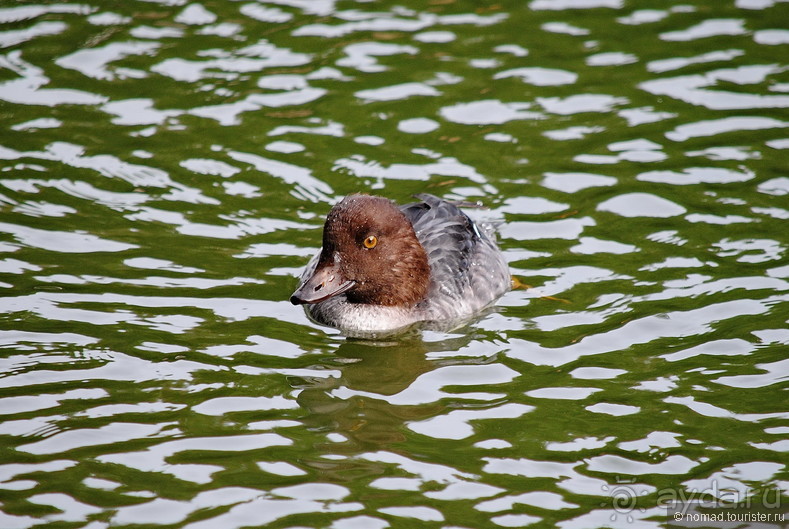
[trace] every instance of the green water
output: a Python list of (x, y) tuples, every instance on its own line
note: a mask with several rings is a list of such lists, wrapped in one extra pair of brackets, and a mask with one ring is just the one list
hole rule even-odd
[[(365, 2), (288, 0), (195, 3), (143, 0), (111, 3), (3, 3), (0, 7), (0, 472), (0, 527), (379, 528), (666, 527), (666, 502), (673, 497), (787, 502), (788, 251), (788, 4), (777, 0), (698, 0), (685, 3), (588, 0)], [(381, 342), (355, 340), (310, 322), (288, 299), (304, 266), (320, 245), (322, 222), (332, 203), (359, 190), (405, 202), (420, 191), (488, 206), (473, 216), (497, 223), (500, 244), (521, 287), (505, 295), (494, 310), (450, 333), (426, 332)]]

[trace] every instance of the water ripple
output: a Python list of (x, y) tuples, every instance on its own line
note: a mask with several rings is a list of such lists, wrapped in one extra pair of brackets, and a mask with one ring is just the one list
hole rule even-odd
[[(524, 5), (393, 2), (344, 4), (330, 0), (205, 3), (168, 0), (103, 6), (94, 2), (0, 7), (0, 92), (6, 133), (0, 143), (0, 432), (5, 448), (0, 471), (0, 526), (19, 529), (38, 526), (321, 527), (344, 529), (439, 525), (449, 527), (662, 527), (666, 495), (736, 495), (737, 499), (783, 493), (789, 414), (778, 394), (787, 377), (787, 179), (785, 172), (787, 87), (781, 1), (737, 0), (723, 7), (710, 0), (640, 9), (619, 0), (532, 0)], [(321, 244), (321, 225), (331, 205), (344, 195), (357, 191), (386, 195), (402, 203), (423, 191), (466, 203), (469, 215), (495, 230), (517, 286), (477, 319), (447, 332), (423, 331), (384, 341), (352, 340), (312, 322), (287, 300), (302, 269)]]

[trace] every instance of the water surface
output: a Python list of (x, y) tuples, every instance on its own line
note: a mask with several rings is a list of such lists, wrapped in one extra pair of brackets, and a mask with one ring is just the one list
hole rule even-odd
[[(673, 495), (765, 499), (789, 491), (786, 380), (789, 373), (787, 108), (789, 103), (787, 4), (778, 0), (631, 2), (620, 0), (534, 0), (523, 2), (285, 0), (190, 3), (180, 0), (4, 5), (0, 9), (0, 352), (0, 527), (365, 528), (660, 527), (666, 524), (665, 500)], [(501, 247), (522, 287), (505, 295), (494, 311), (451, 333), (425, 332), (379, 342), (353, 340), (313, 323), (288, 300), (302, 268), (320, 244), (323, 218), (340, 196), (361, 190), (404, 202), (421, 192), (487, 205), (473, 216), (497, 223)]]

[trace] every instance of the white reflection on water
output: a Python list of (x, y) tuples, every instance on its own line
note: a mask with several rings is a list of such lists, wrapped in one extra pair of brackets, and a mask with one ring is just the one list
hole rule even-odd
[(422, 134), (434, 131), (440, 126), (439, 123), (431, 119), (425, 118), (413, 118), (405, 120), (399, 122), (397, 127), (400, 131), (412, 134)]
[(25, 396), (7, 397), (0, 399), (0, 415), (8, 415), (46, 409), (58, 406), (62, 401), (74, 399), (97, 399), (107, 397), (108, 393), (104, 390), (97, 388), (80, 388), (57, 394), (43, 394), (32, 396)]
[(60, 120), (52, 118), (40, 118), (17, 124), (12, 126), (11, 129), (16, 131), (25, 130), (30, 130), (51, 128), (55, 128), (59, 127), (63, 124)]
[(600, 402), (592, 405), (586, 406), (584, 409), (591, 412), (604, 414), (618, 417), (622, 416), (635, 414), (641, 411), (641, 407), (620, 404)]
[(665, 10), (651, 9), (642, 9), (631, 12), (633, 13), (626, 16), (617, 18), (618, 23), (630, 25), (638, 25), (657, 22), (667, 17), (669, 13)]
[(769, 419), (789, 419), (789, 412), (761, 413), (739, 414), (723, 408), (704, 402), (698, 401), (694, 396), (688, 397), (667, 397), (663, 400), (667, 403), (685, 406), (701, 416), (716, 418), (729, 418), (744, 422), (758, 422)]
[(181, 166), (196, 173), (208, 175), (218, 175), (227, 178), (232, 176), (240, 172), (240, 169), (224, 162), (218, 160), (208, 159), (193, 159), (187, 159), (180, 162)]
[(588, 255), (600, 253), (621, 254), (633, 253), (639, 250), (636, 246), (622, 243), (614, 241), (602, 240), (591, 237), (579, 237), (579, 244), (569, 248), (571, 252)]
[(440, 491), (430, 491), (425, 493), (426, 497), (447, 501), (454, 500), (463, 500), (476, 499), (489, 497), (506, 491), (502, 488), (489, 485), (483, 483), (463, 482), (450, 483), (447, 487)]
[(273, 397), (220, 397), (204, 401), (197, 405), (192, 407), (192, 411), (205, 415), (219, 416), (229, 413), (241, 411), (267, 410), (276, 409), (294, 409), (300, 407), (296, 401), (280, 396)]
[(260, 171), (282, 180), (286, 183), (295, 185), (296, 190), (312, 201), (331, 202), (329, 195), (333, 194), (332, 188), (327, 184), (313, 175), (311, 170), (300, 166), (276, 160), (270, 159), (254, 154), (235, 151), (228, 151), (227, 156), (239, 162), (250, 164)]
[[(288, 446), (292, 444), (291, 440), (275, 433), (254, 433), (256, 434), (180, 439), (170, 440), (151, 446), (145, 450), (102, 455), (98, 459), (103, 462), (113, 463), (123, 465), (133, 469), (150, 472), (164, 472), (175, 476), (181, 479), (198, 483), (208, 483), (211, 479), (211, 475), (222, 468), (216, 465), (179, 463), (175, 464), (168, 463), (167, 459), (178, 453), (195, 450), (207, 451), (238, 452), (263, 449), (278, 446)], [(168, 431), (169, 436), (178, 432)]]
[(55, 106), (67, 104), (88, 105), (100, 104), (107, 101), (106, 97), (92, 93), (74, 89), (44, 88), (51, 80), (44, 75), (43, 70), (21, 59), (21, 50), (14, 50), (5, 55), (0, 57), (0, 68), (8, 69), (21, 77), (0, 83), (0, 100), (15, 104)]
[(761, 117), (738, 116), (711, 120), (707, 120), (681, 125), (677, 127), (672, 131), (666, 133), (665, 136), (674, 141), (684, 141), (691, 138), (704, 137), (727, 133), (731, 132), (761, 130), (766, 129), (786, 127), (789, 123), (771, 118)]
[(102, 508), (78, 501), (74, 498), (66, 494), (56, 493), (44, 493), (31, 496), (28, 500), (34, 504), (50, 506), (59, 511), (55, 514), (51, 514), (44, 516), (47, 521), (54, 521), (77, 522), (82, 521), (89, 517), (101, 512)]
[(26, 271), (39, 271), (43, 268), (39, 266), (12, 258), (7, 258), (0, 261), (0, 273), (13, 274), (22, 274)]
[(55, 35), (63, 32), (67, 26), (61, 22), (41, 22), (25, 29), (19, 30), (0, 31), (0, 48), (11, 47), (36, 38), (47, 35)]
[(472, 436), (475, 431), (470, 422), (483, 419), (511, 419), (519, 417), (534, 410), (533, 406), (515, 403), (507, 403), (494, 408), (471, 410), (453, 410), (436, 417), (423, 421), (409, 423), (408, 428), (420, 434), (439, 439), (462, 439)]
[(293, 133), (301, 133), (313, 135), (320, 135), (339, 137), (345, 136), (345, 128), (343, 124), (330, 120), (326, 122), (326, 125), (317, 125), (322, 122), (319, 120), (313, 120), (309, 121), (316, 126), (304, 126), (286, 125), (275, 127), (268, 132), (268, 136), (276, 136)]
[(583, 28), (563, 22), (549, 22), (542, 25), (541, 29), (548, 32), (564, 34), (576, 36), (581, 36), (590, 35), (590, 30)]
[(673, 432), (660, 431), (651, 432), (644, 438), (626, 442), (619, 443), (617, 447), (624, 450), (633, 451), (641, 453), (647, 453), (656, 448), (672, 448), (681, 446), (679, 438), (681, 435)]
[(442, 93), (427, 84), (413, 82), (372, 89), (368, 89), (356, 92), (354, 95), (359, 98), (368, 101), (391, 101), (405, 99), (416, 96), (437, 96)]
[(159, 110), (155, 108), (153, 100), (146, 98), (133, 98), (135, 99), (120, 100), (112, 101), (103, 105), (101, 109), (106, 112), (115, 116), (111, 122), (120, 125), (130, 126), (141, 125), (162, 125), (170, 119), (178, 116), (183, 113), (178, 110)]
[[(298, 476), (305, 475), (306, 472), (291, 464), (286, 462), (268, 462), (262, 461), (257, 463), (257, 466), (262, 470), (269, 473), (281, 476)], [(294, 425), (296, 426), (300, 423), (296, 423)]]
[(676, 117), (676, 114), (669, 112), (661, 112), (655, 111), (653, 107), (642, 107), (638, 108), (618, 110), (617, 114), (627, 120), (629, 126), (635, 126), (648, 123), (652, 123), (675, 117)]
[(403, 518), (412, 518), (427, 522), (432, 521), (444, 521), (444, 517), (441, 512), (433, 508), (422, 506), (404, 506), (402, 507), (387, 507), (378, 509), (379, 512)]
[(287, 154), (298, 152), (302, 152), (305, 150), (305, 146), (299, 143), (294, 142), (282, 141), (275, 141), (270, 143), (265, 146), (266, 149), (273, 152), (277, 152)]
[(569, 208), (569, 204), (560, 203), (551, 201), (544, 198), (536, 197), (513, 197), (507, 199), (502, 207), (497, 209), (497, 213), (526, 214), (539, 214), (563, 211)]
[[(341, 37), (356, 32), (381, 31), (392, 31), (415, 32), (437, 24), (486, 26), (496, 24), (509, 16), (503, 12), (491, 15), (479, 15), (471, 13), (442, 16), (424, 12), (416, 14), (411, 12), (406, 14), (416, 15), (416, 18), (406, 18), (393, 15), (399, 9), (395, 8), (389, 13), (362, 14), (360, 19), (338, 24), (329, 24), (319, 23), (305, 25), (293, 31), (293, 36), (316, 36), (330, 38)], [(351, 12), (339, 12), (338, 19)]]
[(590, 470), (599, 471), (615, 474), (630, 475), (657, 474), (686, 474), (696, 467), (699, 463), (681, 455), (673, 455), (669, 456), (664, 460), (658, 463), (652, 463), (632, 460), (619, 456), (607, 454), (591, 458), (588, 465)]
[[(225, 6), (166, 0), (117, 14), (77, 4), (0, 8), (0, 18), (13, 28), (2, 33), (0, 97), (12, 112), (1, 153), (4, 251), (17, 253), (0, 261), (6, 324), (23, 330), (1, 330), (0, 385), (12, 393), (0, 400), (1, 430), (22, 455), (51, 459), (67, 449), (76, 459), (0, 465), (0, 489), (14, 491), (8, 512), (42, 512), (29, 516), (0, 513), (0, 526), (25, 527), (56, 522), (238, 527), (292, 522), (344, 529), (367, 529), (436, 520), (461, 526), (456, 507), (473, 508), (504, 528), (542, 521), (562, 527), (657, 525), (655, 510), (638, 509), (630, 521), (606, 505), (621, 474), (641, 475), (647, 483), (627, 483), (640, 497), (655, 494), (654, 473), (694, 487), (718, 479), (737, 490), (776, 479), (787, 430), (775, 423), (787, 416), (768, 394), (784, 381), (789, 365), (777, 353), (789, 340), (776, 315), (787, 298), (786, 246), (778, 222), (789, 216), (781, 201), (789, 189), (778, 163), (786, 122), (770, 111), (787, 105), (778, 50), (788, 33), (769, 24), (771, 8), (775, 0), (736, 0), (732, 18), (703, 21), (705, 5), (633, 10), (619, 0), (536, 0), (515, 9), (493, 4), (465, 14), (456, 2), (434, 2), (426, 9), (359, 3), (349, 10), (330, 0), (274, 0)], [(452, 333), (426, 332), (414, 344), (375, 351), (312, 325), (284, 299), (303, 259), (317, 249), (321, 219), (337, 195), (366, 188), (390, 195), (424, 191), (492, 205), (512, 270), (537, 287), (508, 293), (493, 313)], [(726, 421), (737, 425), (738, 437), (688, 436), (698, 423), (712, 433)], [(103, 509), (65, 485), (74, 466), (75, 487), (103, 490)], [(720, 464), (729, 448), (753, 461)]]
[(687, 41), (723, 35), (742, 35), (747, 32), (744, 26), (744, 20), (740, 19), (709, 19), (702, 22), (687, 29), (667, 32), (660, 34), (661, 39), (669, 41)]
[(217, 524), (221, 527), (239, 527), (257, 525), (264, 525), (284, 517), (301, 513), (314, 513), (318, 512), (333, 513), (355, 512), (363, 509), (362, 504), (353, 502), (345, 503), (322, 500), (308, 500), (296, 499), (292, 500), (272, 499), (261, 496), (258, 490), (258, 497), (251, 500), (239, 503), (228, 494), (222, 504), (227, 505), (235, 504), (229, 510), (210, 519), (190, 523), (184, 526), (189, 529), (214, 529)]
[(53, 14), (58, 13), (65, 14), (69, 13), (86, 15), (94, 11), (94, 8), (86, 4), (53, 4), (51, 5), (28, 5), (4, 8), (0, 8), (0, 22), (19, 22), (23, 20), (33, 19), (51, 13)]
[(759, 30), (754, 33), (754, 41), (760, 44), (771, 45), (780, 45), (789, 44), (789, 31), (782, 29), (769, 29), (765, 30)]
[(611, 212), (626, 217), (648, 217), (663, 218), (675, 216), (685, 213), (687, 210), (683, 207), (667, 199), (652, 194), (644, 193), (629, 193), (614, 197), (598, 204), (597, 210)]
[(151, 67), (151, 71), (169, 77), (178, 81), (191, 82), (214, 77), (229, 79), (237, 78), (240, 73), (258, 72), (266, 68), (290, 66), (299, 66), (309, 63), (311, 55), (303, 53), (295, 53), (288, 49), (278, 47), (264, 39), (254, 44), (237, 50), (233, 53), (214, 51), (215, 58), (204, 60), (191, 60), (180, 58), (173, 58), (167, 59)]
[[(0, 159), (16, 159), (29, 157), (45, 160), (61, 162), (71, 167), (91, 169), (108, 178), (119, 178), (128, 182), (132, 185), (161, 188), (172, 188), (174, 192), (180, 192), (191, 194), (195, 200), (209, 203), (213, 200), (205, 197), (199, 190), (174, 182), (165, 171), (153, 167), (128, 163), (112, 155), (105, 154), (95, 155), (85, 155), (85, 147), (71, 143), (58, 141), (49, 144), (44, 151), (34, 151), (22, 152), (0, 147)], [(97, 189), (94, 193), (102, 194), (106, 196), (125, 197), (132, 195), (121, 194)], [(80, 181), (72, 185), (86, 189), (92, 189), (91, 184)], [(42, 186), (49, 186), (53, 180), (32, 180)], [(139, 198), (131, 201), (138, 202), (144, 201), (145, 198)]]
[(138, 25), (130, 30), (130, 35), (136, 38), (156, 40), (170, 38), (180, 38), (184, 36), (184, 30), (180, 28), (170, 27), (154, 27), (143, 25)]
[(574, 469), (580, 465), (580, 462), (568, 463), (553, 461), (541, 461), (524, 458), (503, 458), (483, 457), (482, 459), (485, 463), (484, 472), (499, 474), (522, 476), (531, 478), (542, 477), (549, 477), (556, 478), (577, 476), (578, 474)]
[(559, 452), (576, 452), (580, 450), (603, 448), (616, 438), (612, 436), (609, 436), (603, 439), (600, 439), (596, 437), (579, 437), (567, 442), (553, 442), (545, 444), (547, 450)]
[[(455, 392), (449, 393), (441, 389), (445, 386), (495, 384), (501, 384), (511, 381), (518, 373), (502, 365), (493, 364), (487, 365), (450, 366), (440, 368), (421, 375), (404, 390), (394, 395), (385, 395), (386, 401), (398, 405), (412, 405), (438, 402), (443, 398), (451, 396), (455, 398), (489, 401), (500, 399), (503, 395), (484, 392), (475, 392), (463, 393)], [(384, 398), (383, 395), (341, 387), (332, 391), (331, 395), (340, 398), (347, 399), (359, 395), (370, 396), (374, 398)]]
[(417, 476), (423, 483), (435, 482), (448, 485), (468, 480), (474, 481), (475, 475), (461, 471), (450, 466), (422, 461), (399, 454), (386, 451), (381, 451), (377, 452), (369, 452), (360, 454), (356, 457), (367, 461), (389, 463), (394, 465), (403, 472)]
[(617, 179), (613, 177), (603, 175), (587, 173), (564, 173), (546, 172), (541, 183), (545, 187), (568, 193), (573, 193), (591, 187), (608, 186), (612, 186), (617, 183)]
[(586, 380), (598, 380), (615, 378), (627, 372), (625, 370), (619, 369), (599, 367), (579, 367), (570, 372), (570, 375), (574, 378)]
[(506, 53), (514, 55), (516, 57), (524, 57), (528, 55), (528, 50), (516, 44), (503, 44), (497, 46), (493, 48), (493, 51), (500, 53)]
[(682, 68), (690, 65), (721, 61), (729, 61), (735, 58), (742, 56), (745, 52), (739, 49), (729, 49), (703, 53), (697, 56), (689, 57), (662, 59), (652, 61), (647, 64), (647, 69), (652, 72), (661, 73)]
[(711, 160), (715, 160), (719, 161), (724, 160), (735, 160), (742, 161), (750, 159), (759, 159), (763, 156), (758, 152), (753, 151), (747, 148), (741, 147), (712, 147), (698, 151), (692, 151), (686, 152), (687, 156), (698, 156), (707, 158)]
[(293, 18), (292, 14), (275, 7), (267, 7), (257, 4), (245, 4), (240, 7), (240, 12), (245, 15), (256, 20), (263, 22), (280, 23), (287, 22)]
[(34, 454), (55, 454), (65, 452), (75, 448), (98, 445), (111, 444), (132, 439), (150, 438), (159, 434), (171, 425), (165, 424), (113, 423), (96, 429), (74, 430), (65, 431), (46, 438), (46, 439), (17, 447), (18, 450)]
[(611, 112), (616, 106), (621, 106), (629, 102), (626, 98), (602, 94), (583, 94), (569, 96), (565, 98), (557, 97), (539, 97), (535, 100), (549, 113), (561, 115), (569, 115), (586, 112)]
[(77, 213), (77, 210), (70, 207), (39, 201), (26, 201), (26, 202), (18, 205), (13, 208), (14, 212), (34, 217), (61, 217)]
[[(137, 316), (124, 310), (112, 312), (90, 311), (84, 309), (68, 308), (69, 304), (83, 304), (93, 303), (100, 307), (107, 305), (126, 305), (132, 307), (171, 308), (190, 307), (212, 311), (215, 315), (233, 321), (242, 321), (250, 318), (263, 317), (270, 317), (285, 321), (301, 322), (302, 313), (285, 300), (277, 301), (235, 299), (231, 298), (163, 297), (122, 295), (113, 293), (97, 294), (40, 293), (7, 299), (1, 311), (8, 312), (27, 310), (54, 320), (67, 321), (80, 321), (96, 324), (135, 320)], [(181, 332), (193, 327), (200, 320), (192, 316), (181, 315), (179, 321), (171, 320), (173, 324), (169, 329), (173, 332)], [(144, 318), (140, 323), (145, 325)]]
[(748, 342), (740, 338), (733, 338), (724, 340), (715, 340), (680, 351), (664, 355), (661, 357), (670, 362), (675, 362), (703, 354), (716, 356), (721, 355), (726, 356), (747, 354), (755, 349), (755, 345)]
[(712, 90), (706, 89), (722, 82), (735, 83), (739, 85), (763, 83), (768, 76), (777, 74), (783, 70), (779, 65), (750, 65), (737, 68), (714, 70), (701, 75), (692, 75), (646, 81), (641, 83), (638, 87), (655, 95), (666, 95), (695, 105), (699, 105), (714, 110), (729, 110), (771, 108), (784, 108), (789, 107), (789, 96), (779, 95), (769, 95)]
[(544, 492), (530, 492), (514, 495), (504, 496), (477, 504), (474, 509), (484, 512), (499, 512), (512, 509), (514, 505), (519, 504), (530, 505), (550, 510), (556, 510), (579, 507), (577, 505), (564, 501), (561, 495), (551, 492)]
[(235, 103), (211, 105), (193, 108), (187, 112), (196, 116), (214, 119), (223, 126), (240, 125), (240, 114), (258, 110), (265, 107), (270, 107), (274, 108), (293, 105), (301, 105), (316, 100), (326, 94), (326, 90), (317, 88), (306, 88), (301, 90), (287, 91), (275, 94), (253, 94)]
[(528, 6), (533, 10), (554, 10), (558, 11), (572, 9), (612, 8), (617, 9), (623, 7), (623, 0), (532, 0)]
[(132, 22), (132, 18), (108, 11), (104, 11), (99, 13), (94, 14), (87, 17), (87, 21), (92, 24), (100, 26), (111, 26), (128, 24)]
[(147, 73), (141, 70), (134, 70), (126, 68), (116, 68), (112, 72), (108, 67), (109, 63), (120, 60), (132, 55), (140, 55), (147, 54), (159, 48), (159, 43), (129, 41), (124, 43), (112, 43), (100, 48), (83, 49), (55, 60), (56, 64), (64, 68), (74, 69), (87, 76), (95, 79), (111, 81), (116, 78), (141, 78), (146, 77)]
[(780, 472), (784, 469), (784, 465), (778, 463), (763, 461), (749, 462), (737, 463), (712, 473), (709, 477), (687, 480), (682, 484), (690, 491), (703, 491), (707, 494), (720, 498), (726, 495), (731, 497), (733, 490), (742, 495), (736, 497), (748, 497), (752, 491), (747, 482), (770, 481)]
[(587, 65), (592, 66), (618, 66), (635, 63), (639, 61), (638, 57), (631, 53), (617, 52), (607, 52), (589, 56), (586, 61)]
[(387, 167), (379, 162), (372, 160), (367, 160), (358, 154), (351, 159), (342, 158), (335, 161), (335, 167), (348, 169), (358, 177), (371, 177), (382, 180), (386, 179), (409, 180), (428, 180), (434, 175), (453, 177), (463, 177), (481, 184), (486, 182), (485, 177), (477, 172), (473, 167), (462, 163), (452, 157), (441, 157), (432, 163), (418, 164), (393, 163)]
[(76, 233), (70, 232), (38, 229), (19, 225), (0, 222), (0, 232), (12, 234), (22, 245), (62, 253), (120, 252), (137, 247), (136, 245), (104, 239), (88, 233)]
[(440, 111), (441, 116), (448, 121), (469, 125), (503, 124), (509, 121), (527, 119), (539, 119), (543, 117), (541, 113), (526, 110), (532, 107), (531, 103), (521, 102), (504, 103), (498, 100), (483, 100), (466, 103), (461, 103), (447, 107), (443, 107)]
[(710, 224), (723, 225), (727, 225), (741, 223), (747, 223), (756, 222), (756, 219), (735, 215), (718, 216), (714, 215), (694, 214), (690, 214), (685, 217), (687, 221), (694, 223), (699, 222)]
[(105, 351), (108, 358), (102, 359), (104, 363), (98, 367), (91, 367), (98, 363), (89, 359), (80, 362), (58, 359), (60, 364), (69, 364), (70, 370), (56, 369), (50, 370), (42, 369), (24, 372), (0, 379), (0, 387), (8, 388), (42, 384), (42, 385), (78, 381), (84, 383), (91, 380), (100, 381), (118, 381), (141, 382), (156, 380), (190, 380), (194, 372), (209, 370), (219, 370), (197, 362), (182, 360), (177, 360), (170, 362), (161, 362), (152, 367), (151, 363), (136, 357), (117, 352)]
[(758, 388), (770, 386), (789, 379), (789, 359), (783, 359), (772, 363), (756, 364), (754, 368), (764, 371), (764, 373), (749, 375), (736, 375), (720, 377), (712, 381), (714, 382), (732, 387), (743, 388)]
[(686, 185), (702, 183), (725, 183), (740, 182), (749, 180), (755, 176), (753, 172), (748, 170), (738, 171), (724, 168), (704, 167), (687, 167), (680, 173), (673, 171), (652, 171), (639, 174), (636, 179), (643, 181), (665, 183), (676, 185)]
[[(15, 344), (16, 348), (23, 351), (32, 349), (22, 344), (31, 343), (39, 343), (43, 345), (62, 344), (71, 344), (79, 346), (85, 346), (98, 342), (96, 338), (86, 336), (74, 333), (50, 333), (10, 330), (0, 330), (0, 336), (5, 344)], [(4, 366), (3, 371), (11, 370), (8, 363), (14, 356), (0, 360), (0, 365)], [(41, 361), (33, 357), (30, 361)]]
[(526, 395), (533, 398), (567, 400), (582, 400), (595, 393), (602, 390), (601, 388), (579, 387), (545, 387), (526, 392)]
[(597, 223), (590, 217), (584, 217), (579, 219), (571, 218), (543, 222), (517, 221), (509, 222), (499, 228), (501, 237), (517, 240), (558, 239), (566, 239), (570, 240), (577, 239), (587, 226), (593, 226)]
[(449, 31), (425, 31), (414, 35), (414, 40), (425, 43), (445, 43), (454, 41), (457, 38), (455, 34)]
[(538, 67), (528, 67), (502, 71), (494, 75), (494, 79), (500, 79), (514, 77), (519, 78), (526, 83), (538, 86), (555, 86), (575, 83), (578, 77), (576, 73), (563, 70)]
[(763, 193), (769, 194), (777, 196), (781, 196), (789, 194), (789, 177), (779, 177), (761, 183), (757, 186), (757, 190)]
[(174, 19), (177, 22), (192, 25), (201, 25), (210, 24), (216, 21), (217, 16), (201, 5), (194, 3), (196, 4), (191, 4), (184, 8)]
[(737, 256), (737, 262), (754, 263), (760, 263), (780, 259), (786, 251), (786, 247), (779, 242), (771, 239), (752, 239), (734, 240), (727, 238), (721, 240), (712, 244), (713, 247), (717, 248), (716, 253), (722, 257), (728, 257)]
[(603, 334), (589, 335), (570, 345), (559, 348), (548, 348), (534, 343), (511, 339), (510, 344), (512, 348), (507, 355), (537, 365), (561, 366), (576, 360), (583, 356), (593, 355), (620, 350), (639, 343), (647, 343), (660, 338), (694, 335), (710, 329), (712, 324), (746, 314), (763, 314), (769, 311), (771, 302), (744, 299), (707, 305), (701, 308), (646, 317), (630, 321), (619, 327)]
[(403, 54), (415, 55), (419, 50), (412, 46), (387, 43), (369, 42), (364, 42), (360, 43), (353, 43), (345, 46), (344, 50), (346, 57), (341, 58), (336, 61), (337, 66), (354, 68), (361, 72), (368, 73), (374, 73), (386, 71), (389, 68), (378, 63), (376, 57), (383, 56), (389, 56)]

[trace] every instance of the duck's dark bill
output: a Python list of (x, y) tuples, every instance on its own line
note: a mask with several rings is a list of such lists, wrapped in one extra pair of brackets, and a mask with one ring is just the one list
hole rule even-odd
[(345, 280), (336, 264), (328, 265), (323, 265), (319, 264), (312, 276), (305, 281), (293, 294), (289, 300), (295, 305), (302, 304), (311, 304), (320, 302), (337, 295), (342, 294), (354, 286), (355, 282)]

